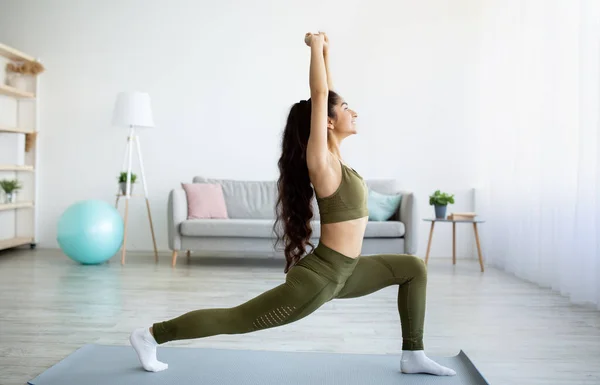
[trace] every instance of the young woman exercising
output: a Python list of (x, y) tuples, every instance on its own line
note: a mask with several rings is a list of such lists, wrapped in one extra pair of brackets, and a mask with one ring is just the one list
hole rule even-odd
[[(278, 215), (274, 228), (285, 247), (285, 282), (235, 307), (194, 310), (172, 319), (134, 330), (129, 339), (146, 371), (161, 371), (167, 369), (168, 364), (158, 361), (156, 355), (157, 346), (173, 340), (193, 339), (223, 334), (237, 334), (248, 333), (289, 324), (309, 315), (328, 301), (364, 296), (391, 285), (398, 285), (397, 307), (401, 321), (403, 343), (400, 366), (402, 373), (427, 373), (435, 375), (456, 375), (455, 371), (437, 364), (424, 354), (423, 340), (426, 299), (427, 269), (422, 259), (409, 255), (389, 254), (361, 256), (363, 238), (368, 219), (367, 199), (368, 191), (363, 178), (341, 160), (340, 146), (343, 139), (356, 133), (355, 120), (357, 115), (339, 95), (332, 91), (328, 65), (328, 37), (323, 33), (314, 34), (308, 33), (304, 38), (311, 51), (309, 80), (312, 98), (296, 103), (291, 107), (282, 139), (282, 151), (278, 164), (279, 169), (277, 209)], [(320, 214), (321, 236), (316, 248), (310, 243), (313, 193), (316, 198)], [(313, 248), (306, 254), (307, 245)]]

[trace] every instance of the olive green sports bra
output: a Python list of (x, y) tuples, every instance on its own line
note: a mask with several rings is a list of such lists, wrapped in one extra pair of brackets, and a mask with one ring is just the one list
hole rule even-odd
[(326, 197), (316, 197), (320, 215), (321, 224), (340, 222), (364, 217), (368, 215), (367, 198), (368, 200), (368, 190), (365, 182), (361, 176), (353, 169), (345, 165), (340, 161), (342, 169), (342, 179), (340, 185), (334, 193)]

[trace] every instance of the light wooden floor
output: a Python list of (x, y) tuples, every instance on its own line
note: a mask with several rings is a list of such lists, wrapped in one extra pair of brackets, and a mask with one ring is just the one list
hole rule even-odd
[[(169, 255), (162, 256), (157, 266), (152, 255), (128, 253), (128, 264), (122, 267), (117, 256), (109, 263), (98, 266), (80, 266), (55, 251), (0, 251), (0, 385), (23, 384), (86, 343), (127, 344), (128, 333), (135, 327), (166, 319), (197, 308), (234, 306), (284, 281), (282, 261), (266, 260), (255, 261), (198, 257), (187, 264), (185, 256), (180, 258), (176, 269), (171, 268)], [(482, 275), (476, 263), (459, 261), (454, 268), (448, 260), (430, 260), (425, 346), (429, 355), (453, 355), (464, 349), (491, 384), (600, 384), (600, 313), (590, 309), (572, 306), (562, 297), (489, 268)], [(396, 306), (396, 287), (390, 287), (366, 297), (330, 302), (309, 317), (290, 325), (246, 335), (210, 337), (206, 339), (170, 343), (169, 346), (189, 346), (268, 350), (400, 354), (401, 335)]]

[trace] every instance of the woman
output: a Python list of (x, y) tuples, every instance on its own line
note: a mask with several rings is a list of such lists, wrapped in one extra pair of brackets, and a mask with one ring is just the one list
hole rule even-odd
[[(279, 197), (277, 201), (278, 215), (274, 229), (284, 233), (277, 238), (285, 243), (286, 282), (236, 307), (195, 310), (170, 320), (137, 329), (131, 334), (130, 341), (135, 349), (144, 368), (149, 371), (161, 371), (169, 366), (156, 359), (156, 345), (176, 340), (199, 338), (222, 334), (242, 334), (284, 325), (302, 319), (330, 300), (364, 296), (391, 285), (398, 285), (398, 309), (400, 314), (403, 340), (401, 366), (402, 373), (427, 373), (437, 375), (456, 375), (453, 370), (439, 365), (425, 356), (423, 349), (423, 330), (426, 301), (426, 266), (420, 258), (407, 255), (393, 255), (360, 256), (363, 238), (368, 219), (367, 200), (368, 190), (361, 176), (341, 160), (340, 145), (344, 138), (356, 133), (355, 120), (357, 116), (342, 98), (331, 90), (327, 65), (328, 39), (324, 33), (314, 34), (307, 33), (304, 41), (311, 48), (310, 77), (311, 100), (298, 102), (291, 108), (282, 140), (282, 154), (278, 163), (280, 174), (278, 182)], [(305, 255), (311, 234), (310, 221), (313, 216), (311, 201), (315, 194), (321, 218), (321, 236), (318, 246)]]

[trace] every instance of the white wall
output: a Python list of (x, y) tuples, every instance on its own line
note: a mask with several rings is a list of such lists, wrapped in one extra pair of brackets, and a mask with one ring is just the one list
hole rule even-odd
[[(249, 179), (276, 179), (276, 162), (279, 155), (279, 138), (290, 104), (308, 97), (309, 50), (302, 41), (305, 31), (327, 30), (331, 43), (331, 62), (335, 86), (359, 114), (360, 134), (347, 140), (342, 148), (345, 159), (366, 177), (395, 177), (417, 194), (421, 217), (434, 214), (428, 203), (428, 194), (439, 188), (456, 194), (457, 204), (449, 210), (463, 211), (472, 209), (471, 189), (478, 184), (477, 133), (472, 109), (480, 11), (477, 0), (363, 1), (351, 0), (287, 2), (279, 1), (114, 1), (90, 2), (53, 0), (41, 2), (0, 2), (0, 41), (41, 58), (47, 70), (41, 79), (40, 192), (40, 247), (56, 247), (56, 223), (61, 213), (76, 200), (96, 198), (113, 202), (124, 149), (126, 132), (109, 126), (115, 94), (122, 90), (139, 89), (151, 93), (157, 128), (141, 134), (159, 248), (166, 251), (166, 200), (169, 190), (196, 175)], [(130, 206), (132, 223), (128, 244), (131, 249), (150, 250), (152, 246), (143, 199)], [(451, 252), (451, 226), (437, 227), (431, 256), (449, 256)], [(473, 253), (471, 227), (458, 226), (458, 254), (471, 257)], [(429, 226), (423, 222), (420, 228), (420, 255), (425, 253)]]

